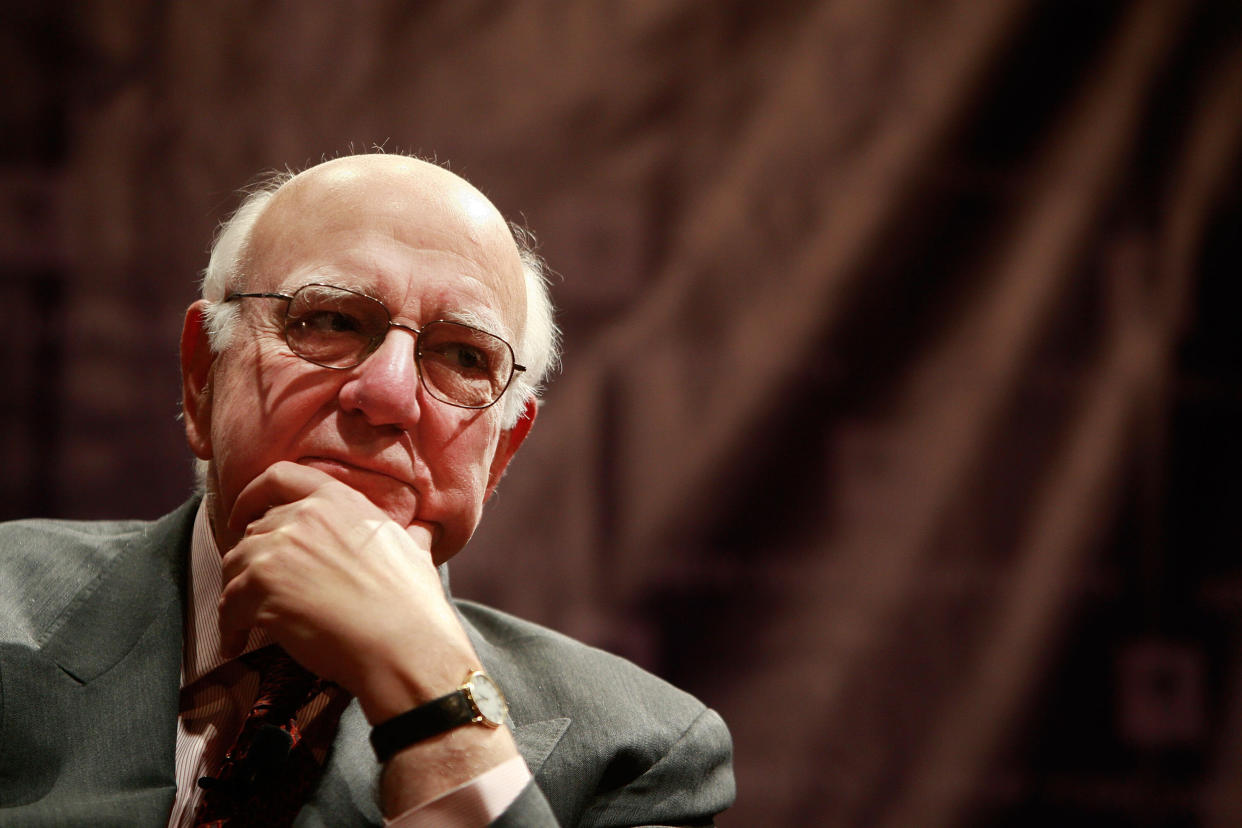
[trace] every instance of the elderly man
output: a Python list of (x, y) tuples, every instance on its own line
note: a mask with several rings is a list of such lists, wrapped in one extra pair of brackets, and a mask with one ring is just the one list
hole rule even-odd
[(184, 420), (188, 443), (203, 465), (205, 495), (155, 523), (19, 522), (0, 527), (0, 825), (432, 825), (567, 825), (706, 824), (733, 799), (729, 735), (716, 713), (633, 665), (497, 611), (448, 598), (439, 566), (468, 544), (486, 502), (535, 421), (537, 387), (555, 353), (555, 330), (540, 267), (481, 193), (444, 169), (404, 156), (370, 155), (332, 160), (252, 194), (219, 235), (199, 299), (186, 312), (181, 345)]

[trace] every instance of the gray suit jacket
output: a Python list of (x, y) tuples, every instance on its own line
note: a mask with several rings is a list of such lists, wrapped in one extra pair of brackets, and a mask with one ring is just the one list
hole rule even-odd
[[(0, 525), (0, 826), (165, 826), (174, 795), (174, 758), (189, 538), (196, 501), (155, 522), (22, 521)], [(509, 698), (517, 743), (536, 779), (497, 823), (504, 826), (704, 824), (733, 801), (730, 736), (721, 719), (698, 701), (627, 662), (546, 629), (470, 602), (455, 602), (487, 671), (499, 681)], [(366, 720), (354, 701), (344, 712), (322, 782), (299, 815), (297, 826), (359, 826), (382, 824), (377, 802), (379, 767), (370, 748)]]

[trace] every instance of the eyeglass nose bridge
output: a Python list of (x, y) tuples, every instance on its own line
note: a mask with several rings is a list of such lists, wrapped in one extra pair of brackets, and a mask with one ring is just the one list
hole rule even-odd
[(369, 345), (363, 354), (358, 364), (362, 363), (382, 347), (392, 329), (396, 328), (410, 333), (413, 339), (412, 346), (412, 351), (416, 367), (419, 363), (419, 351), (421, 340), (422, 330), (413, 326), (394, 321), (390, 317), (387, 321), (387, 326), (373, 337)]
[(410, 357), (414, 365), (417, 381), (424, 391), (437, 399), (441, 399), (441, 393), (432, 388), (431, 384), (423, 372), (420, 349), (422, 338), (422, 329), (395, 321), (390, 318), (386, 322), (386, 327), (371, 338), (369, 344), (352, 365), (346, 366), (342, 370), (349, 370), (357, 368), (368, 362), (383, 346), (392, 330), (396, 328), (410, 333), (412, 338)]
[[(367, 362), (384, 344), (393, 328), (399, 329), (410, 333), (413, 339), (411, 354), (419, 386), (433, 398), (457, 407), (468, 408), (480, 407), (466, 405), (460, 402), (455, 402), (426, 375), (423, 368), (421, 347), (423, 339), (423, 332), (427, 326), (422, 329), (393, 320), (389, 317), (386, 321), (386, 327), (372, 338), (368, 346), (351, 366), (347, 366), (344, 370), (357, 368)], [(433, 322), (428, 325), (437, 324)]]

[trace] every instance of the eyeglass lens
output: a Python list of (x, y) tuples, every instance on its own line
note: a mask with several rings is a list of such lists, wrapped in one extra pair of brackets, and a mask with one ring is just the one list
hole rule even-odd
[[(350, 368), (362, 362), (381, 345), (388, 332), (391, 318), (385, 306), (373, 298), (341, 288), (323, 285), (306, 285), (294, 294), (288, 306), (285, 335), (289, 347), (295, 354), (316, 364), (333, 368)], [(437, 321), (426, 324), (418, 333), (415, 354), (422, 379), (431, 393), (446, 402), (467, 407), (484, 407), (494, 402), (504, 391), (514, 371), (512, 351), (505, 341), (487, 332), (454, 322)]]

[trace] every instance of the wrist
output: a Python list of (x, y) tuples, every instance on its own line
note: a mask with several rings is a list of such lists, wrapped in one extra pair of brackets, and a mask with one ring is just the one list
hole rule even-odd
[(383, 765), (381, 780), (381, 799), (383, 813), (392, 817), (478, 779), (482, 775), (512, 759), (521, 759), (509, 727), (494, 729), (472, 726), (458, 728), (401, 750)]
[(492, 730), (500, 728), (508, 722), (507, 704), (500, 688), (492, 678), (480, 670), (471, 670), (454, 690), (427, 701), (420, 703), (398, 714), (380, 721), (372, 728), (371, 741), (380, 762), (387, 762), (394, 754), (411, 746), (460, 728), (477, 725)]
[(359, 667), (352, 685), (344, 685), (357, 699), (369, 723), (373, 726), (460, 688), (465, 677), (482, 663), (463, 634), (461, 640), (448, 643), (442, 638), (430, 644), (424, 641), (389, 641), (372, 649), (372, 657)]

